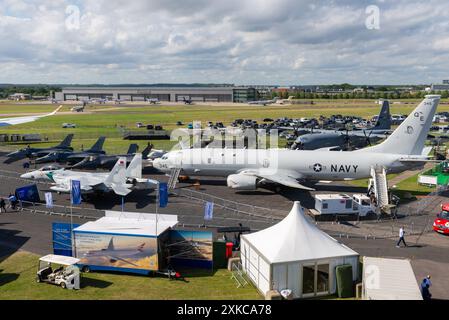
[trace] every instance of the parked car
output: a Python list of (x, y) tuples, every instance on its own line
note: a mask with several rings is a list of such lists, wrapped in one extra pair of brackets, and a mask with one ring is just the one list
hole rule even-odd
[(449, 203), (442, 205), (442, 210), (437, 216), (437, 217), (434, 222), (433, 226), (433, 230), (439, 233), (449, 235)]

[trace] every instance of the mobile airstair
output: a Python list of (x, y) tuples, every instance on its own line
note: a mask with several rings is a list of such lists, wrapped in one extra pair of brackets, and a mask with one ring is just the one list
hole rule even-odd
[(171, 168), (170, 177), (168, 183), (168, 190), (172, 190), (176, 188), (176, 185), (178, 181), (180, 175), (181, 169), (182, 168), (173, 168), (172, 170)]
[(371, 178), (369, 182), (368, 193), (370, 195), (374, 195), (372, 203), (373, 210), (377, 215), (385, 214), (389, 215), (393, 213), (396, 206), (390, 203), (390, 200), (388, 184), (386, 170), (384, 167), (371, 167)]

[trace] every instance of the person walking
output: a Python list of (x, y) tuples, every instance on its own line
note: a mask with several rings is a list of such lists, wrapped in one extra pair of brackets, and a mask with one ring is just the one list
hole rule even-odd
[(400, 248), (401, 241), (403, 243), (406, 248), (407, 246), (407, 245), (405, 241), (405, 232), (403, 227), (402, 226), (399, 230), (399, 240), (396, 246), (398, 248)]
[(15, 211), (16, 210), (17, 200), (16, 196), (12, 194), (9, 197), (10, 206), (13, 211)]
[(430, 288), (432, 286), (431, 277), (430, 275), (427, 275), (423, 280), (421, 284), (421, 286), (423, 289), (426, 285), (427, 286)]
[(0, 213), (5, 212), (5, 213), (7, 212), (6, 209), (6, 203), (4, 199), (5, 198), (0, 198)]

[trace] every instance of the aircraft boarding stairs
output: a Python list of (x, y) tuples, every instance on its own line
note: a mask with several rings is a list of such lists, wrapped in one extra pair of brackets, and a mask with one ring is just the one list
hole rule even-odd
[(379, 216), (383, 214), (391, 215), (396, 207), (396, 206), (391, 204), (390, 201), (389, 191), (386, 171), (384, 167), (371, 167), (371, 175), (372, 177), (369, 182), (368, 193), (369, 195), (373, 194), (375, 198), (371, 205), (375, 213)]
[(168, 183), (168, 190), (172, 190), (176, 188), (176, 185), (178, 181), (180, 175), (181, 169), (182, 168), (173, 168), (172, 170), (171, 168), (170, 177)]

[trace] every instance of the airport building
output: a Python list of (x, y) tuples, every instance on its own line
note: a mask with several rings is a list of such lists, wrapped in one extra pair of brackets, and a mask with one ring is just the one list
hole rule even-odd
[(63, 101), (76, 101), (92, 99), (104, 99), (128, 101), (144, 101), (147, 99), (157, 99), (163, 102), (181, 102), (185, 100), (191, 100), (194, 102), (245, 102), (257, 100), (258, 97), (256, 88), (246, 87), (235, 87), (231, 86), (213, 87), (185, 87), (181, 86), (177, 87), (118, 87), (105, 86), (103, 87), (64, 87), (61, 92), (55, 92), (55, 99)]

